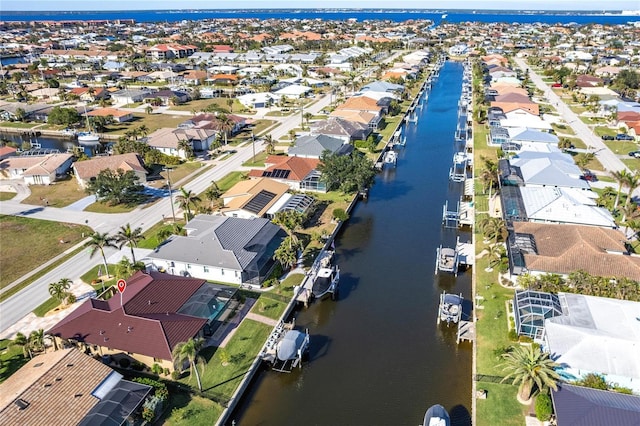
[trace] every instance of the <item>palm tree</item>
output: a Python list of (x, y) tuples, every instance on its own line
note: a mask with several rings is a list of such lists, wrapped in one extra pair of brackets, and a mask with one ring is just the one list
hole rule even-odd
[(132, 275), (138, 271), (143, 271), (147, 268), (144, 263), (139, 261), (137, 262), (133, 262), (129, 261), (126, 257), (122, 257), (121, 261), (116, 265), (116, 269), (115, 273), (117, 277), (124, 278), (128, 277)]
[(127, 244), (129, 245), (131, 253), (131, 258), (133, 263), (137, 262), (136, 261), (134, 251), (134, 247), (137, 247), (138, 243), (143, 239), (142, 228), (140, 227), (132, 229), (128, 222), (125, 226), (121, 226), (119, 232), (115, 235), (114, 242), (119, 243), (118, 248), (121, 249)]
[(191, 207), (202, 200), (194, 193), (190, 190), (187, 190), (183, 187), (180, 188), (181, 193), (176, 196), (176, 202), (185, 212), (185, 220), (188, 221), (191, 217)]
[(178, 151), (182, 151), (183, 152), (185, 157), (190, 159), (193, 155), (193, 150), (192, 143), (188, 140), (184, 139), (180, 139), (177, 144), (177, 147)]
[(613, 178), (615, 179), (618, 184), (618, 187), (614, 204), (613, 209), (615, 210), (618, 206), (620, 195), (623, 186), (627, 183), (629, 178), (632, 175), (625, 169), (619, 171), (615, 171), (611, 173)]
[(220, 114), (217, 118), (217, 126), (218, 130), (222, 133), (224, 137), (225, 145), (229, 144), (228, 143), (228, 137), (231, 131), (234, 129), (235, 125), (234, 121), (229, 118), (226, 114)]
[(197, 368), (199, 363), (204, 369), (204, 359), (198, 354), (204, 345), (204, 339), (198, 337), (196, 338), (192, 338), (185, 342), (178, 343), (174, 348), (172, 352), (173, 361), (176, 368), (180, 367), (181, 370), (185, 362), (189, 362), (189, 372), (190, 376), (194, 371), (197, 381), (199, 390), (202, 391), (202, 386), (200, 376)]
[(266, 153), (270, 155), (274, 153), (275, 149), (275, 142), (271, 134), (267, 134), (264, 139), (264, 143), (266, 146)]
[(96, 232), (90, 236), (90, 240), (84, 245), (90, 248), (90, 257), (91, 259), (98, 250), (102, 254), (106, 274), (110, 279), (106, 257), (104, 252), (104, 248), (110, 247), (117, 248), (115, 241), (115, 237), (107, 235), (109, 233), (102, 233)]
[(625, 183), (628, 188), (628, 193), (627, 197), (625, 201), (625, 206), (628, 205), (632, 197), (633, 192), (640, 186), (640, 178), (635, 171), (634, 173), (630, 173), (628, 177), (627, 178)]
[(512, 385), (519, 384), (519, 390), (518, 395), (521, 400), (526, 401), (535, 393), (537, 393), (547, 388), (551, 388), (557, 391), (557, 383), (560, 378), (559, 374), (554, 370), (558, 365), (550, 359), (549, 353), (542, 352), (538, 346), (530, 345), (528, 346), (517, 346), (511, 351), (502, 355), (504, 362), (502, 365), (503, 369), (509, 373), (500, 381), (503, 382), (512, 379)]
[(141, 136), (141, 137), (145, 137), (148, 135), (149, 131), (149, 130), (147, 126), (143, 124), (138, 127), (138, 131)]
[(44, 336), (44, 329), (39, 329), (31, 332), (28, 339), (28, 343), (30, 347), (33, 351), (38, 352), (45, 351)]
[(153, 107), (150, 105), (148, 105), (145, 109), (146, 114), (149, 115), (153, 112)]
[(296, 136), (296, 131), (294, 129), (290, 129), (288, 133), (289, 137), (293, 144), (293, 142)]
[(301, 227), (304, 219), (303, 215), (295, 210), (285, 210), (283, 211), (277, 212), (272, 220), (273, 223), (282, 227), (288, 235), (289, 248), (292, 249), (299, 246), (299, 240), (295, 232)]
[(68, 278), (61, 278), (58, 282), (50, 283), (48, 287), (48, 291), (53, 298), (57, 300), (64, 305), (66, 305), (66, 301), (69, 294), (68, 289), (69, 291), (72, 281)]
[(19, 332), (17, 332), (15, 336), (15, 337), (11, 343), (11, 346), (17, 346), (21, 348), (22, 348), (23, 354), (23, 355), (26, 359), (27, 355), (30, 358), (32, 358), (31, 348), (30, 347), (29, 342), (27, 338), (23, 333)]
[(297, 261), (297, 247), (294, 248), (293, 244), (290, 237), (286, 237), (282, 242), (278, 249), (275, 250), (273, 257), (273, 259), (277, 261), (282, 265), (285, 270), (293, 266)]
[(210, 187), (205, 190), (204, 195), (207, 200), (209, 200), (210, 205), (208, 206), (213, 210), (218, 204), (219, 206), (220, 199), (222, 192), (218, 186), (215, 181), (212, 181)]

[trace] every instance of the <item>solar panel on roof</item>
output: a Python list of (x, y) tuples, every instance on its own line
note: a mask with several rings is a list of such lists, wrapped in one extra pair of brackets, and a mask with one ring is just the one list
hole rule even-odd
[(271, 201), (272, 201), (276, 194), (265, 190), (262, 190), (251, 199), (244, 207), (244, 209), (252, 213), (257, 214)]

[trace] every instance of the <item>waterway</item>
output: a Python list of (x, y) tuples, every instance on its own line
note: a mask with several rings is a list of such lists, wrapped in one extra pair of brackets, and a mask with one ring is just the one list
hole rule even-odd
[(400, 152), (396, 169), (385, 169), (377, 178), (367, 200), (357, 205), (343, 231), (336, 240), (337, 260), (341, 269), (340, 296), (338, 301), (324, 300), (296, 313), (296, 325), (308, 329), (311, 336), (310, 359), (301, 370), (288, 374), (266, 371), (259, 375), (231, 418), (239, 425), (421, 425), (426, 408), (438, 402), (451, 412), (454, 425), (470, 425), (471, 397), (471, 343), (456, 344), (456, 328), (436, 324), (439, 294), (444, 290), (471, 296), (471, 271), (454, 276), (434, 276), (436, 249), (442, 243), (451, 246), (455, 243), (456, 231), (442, 228), (442, 207), (446, 200), (456, 201), (462, 184), (449, 182), (448, 174), (455, 148), (455, 133), (463, 67), (460, 63), (446, 62), (424, 108), (418, 111), (418, 124), (408, 124), (406, 130), (407, 144)]
[[(57, 150), (62, 153), (66, 152), (70, 149), (79, 145), (76, 139), (68, 138), (60, 138), (26, 133), (22, 134), (10, 132), (0, 131), (0, 140), (16, 143), (20, 148), (26, 148), (27, 146), (23, 146), (23, 143), (29, 143), (33, 149), (40, 148), (44, 150)], [(91, 156), (105, 151), (107, 144), (101, 143), (100, 145), (90, 147), (85, 145), (84, 150), (87, 155)]]

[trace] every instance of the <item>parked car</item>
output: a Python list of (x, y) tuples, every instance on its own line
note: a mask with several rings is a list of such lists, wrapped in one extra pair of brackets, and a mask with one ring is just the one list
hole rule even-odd
[(591, 171), (587, 169), (585, 169), (583, 170), (583, 174), (580, 178), (586, 181), (593, 182), (597, 181), (597, 176)]
[(632, 151), (627, 154), (630, 156), (636, 158), (640, 158), (640, 151)]
[(615, 140), (615, 137), (611, 135), (602, 135), (601, 138), (603, 140)]
[(621, 141), (633, 141), (635, 140), (633, 136), (625, 134), (617, 134), (615, 138), (616, 140)]

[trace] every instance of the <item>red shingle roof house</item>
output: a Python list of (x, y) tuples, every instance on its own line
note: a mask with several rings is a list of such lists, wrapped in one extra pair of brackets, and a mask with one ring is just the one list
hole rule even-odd
[(86, 115), (92, 117), (105, 117), (112, 116), (115, 122), (121, 123), (133, 120), (133, 113), (128, 111), (121, 110), (116, 108), (99, 108), (88, 112)]
[(217, 320), (220, 316), (233, 296), (235, 290), (230, 287), (212, 284), (203, 279), (184, 277), (157, 272), (144, 273), (138, 272), (127, 280), (127, 285), (122, 297), (115, 296), (108, 300), (89, 299), (47, 332), (55, 337), (58, 344), (67, 341), (92, 354), (121, 356), (125, 354), (149, 366), (158, 363), (164, 368), (173, 369), (171, 350), (179, 343), (194, 337), (209, 337), (218, 324)]
[(91, 179), (96, 177), (102, 171), (108, 169), (115, 171), (120, 169), (125, 172), (131, 170), (138, 176), (140, 183), (146, 183), (146, 170), (142, 161), (138, 155), (134, 153), (128, 153), (126, 154), (115, 155), (104, 157), (99, 157), (89, 160), (75, 162), (73, 166), (75, 176), (80, 186), (84, 188)]

